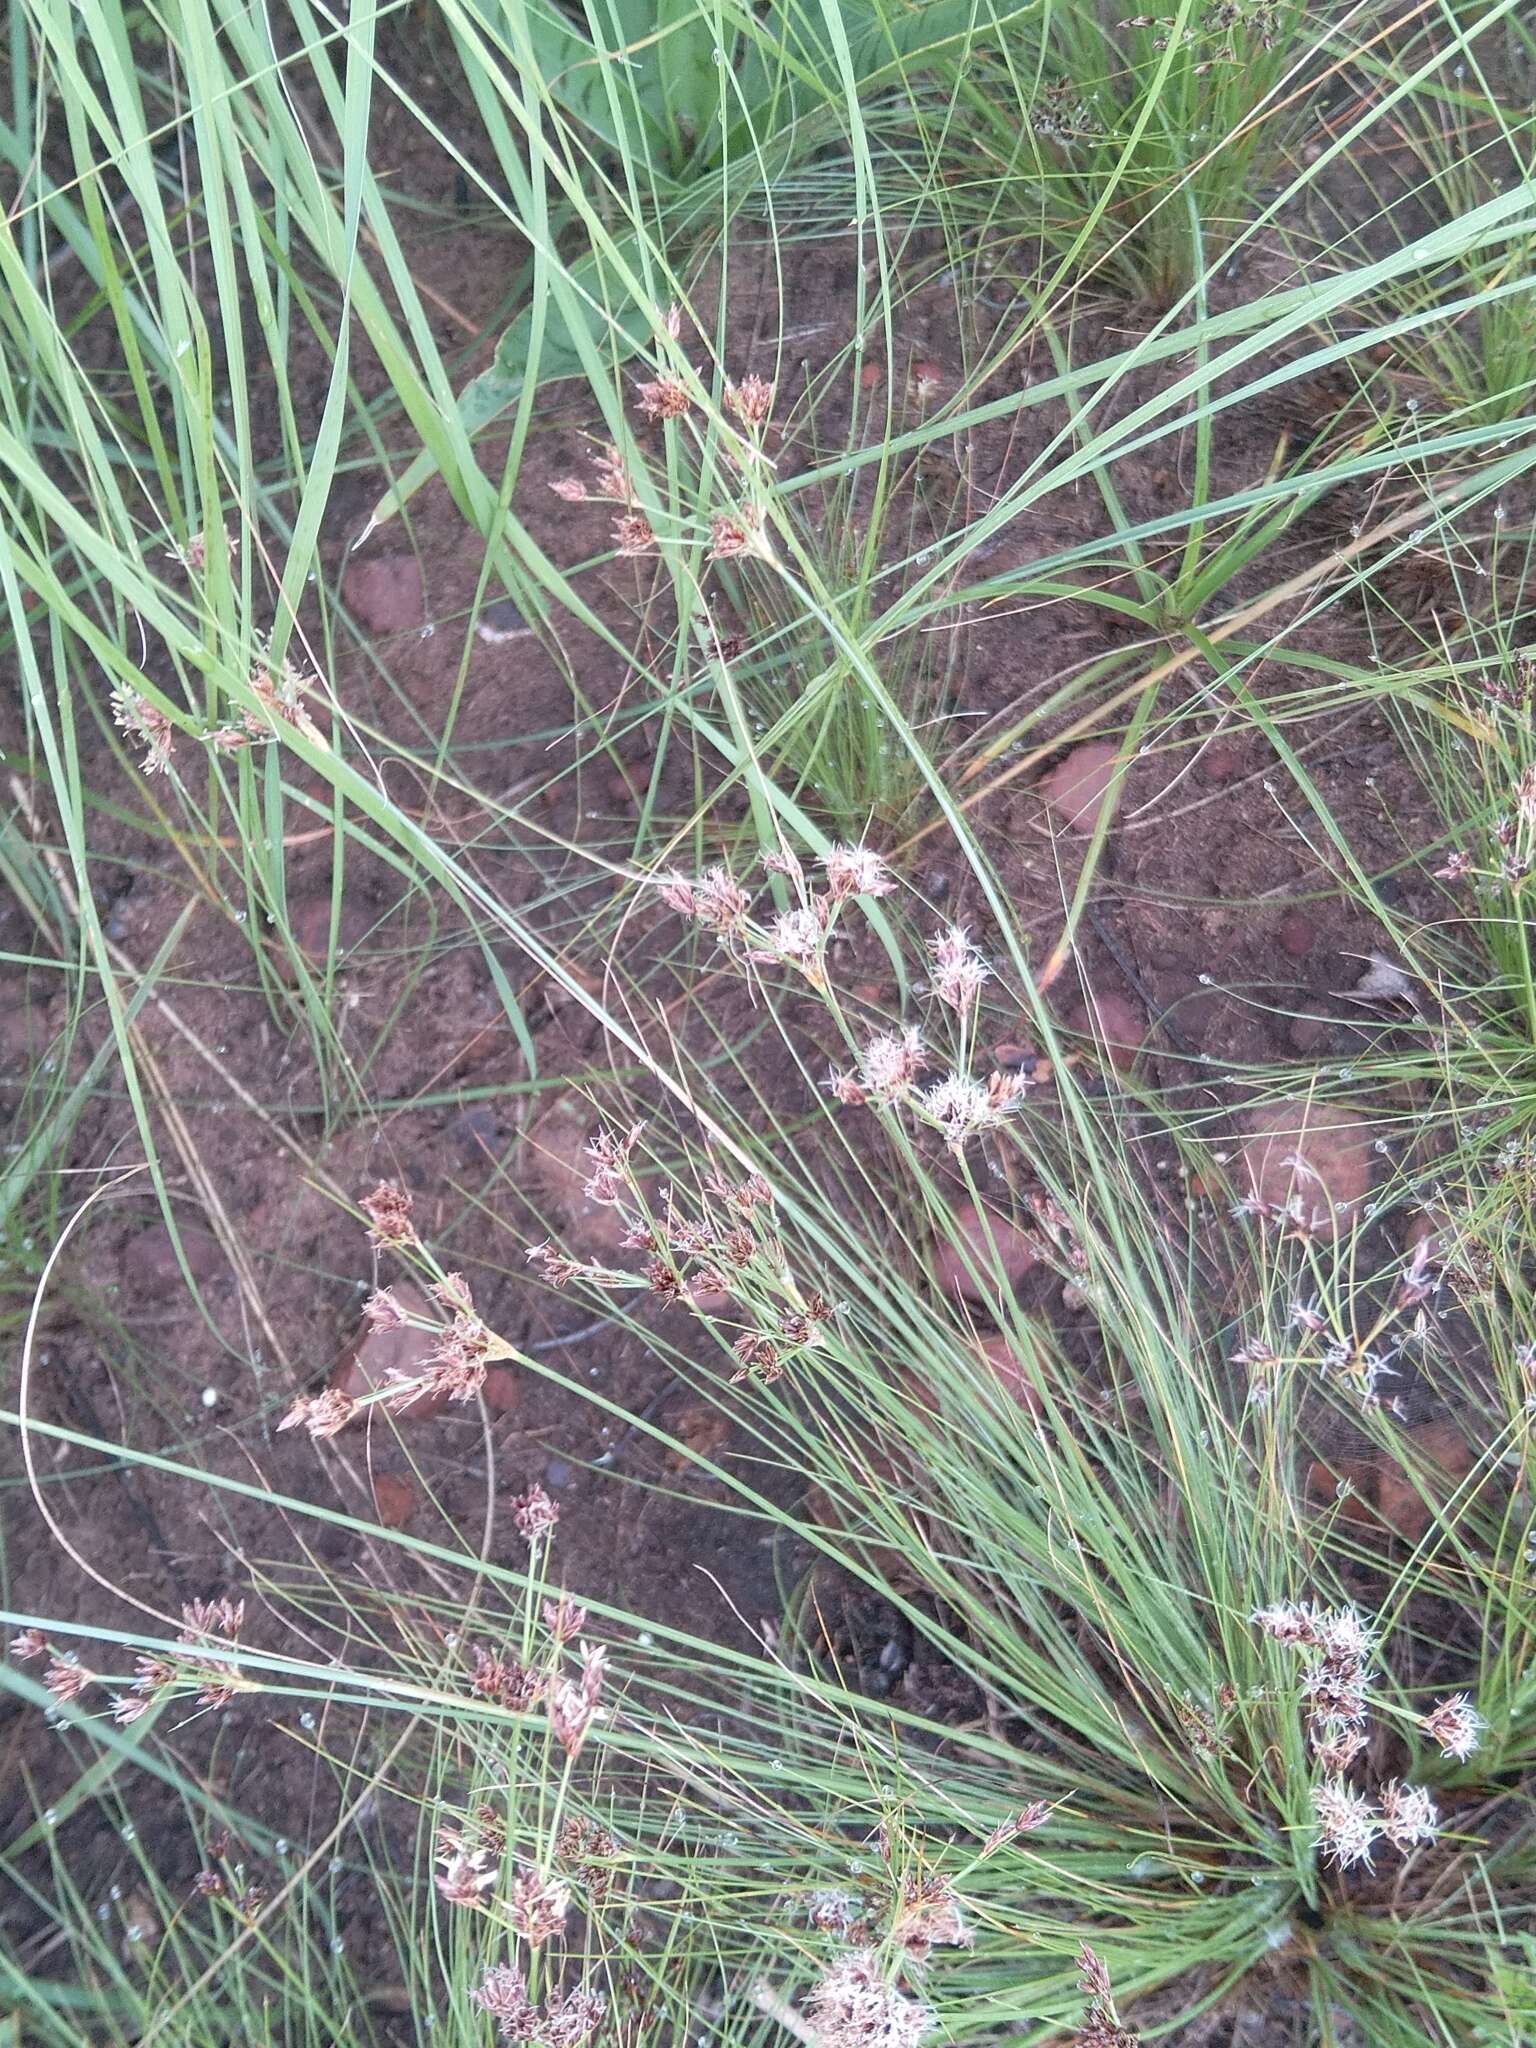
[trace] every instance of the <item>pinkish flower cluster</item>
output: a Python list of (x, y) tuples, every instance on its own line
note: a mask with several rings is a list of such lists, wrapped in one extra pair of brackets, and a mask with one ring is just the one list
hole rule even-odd
[(1370, 1628), (1352, 1608), (1325, 1610), (1312, 1603), (1279, 1603), (1254, 1614), (1255, 1624), (1274, 1640), (1303, 1654), (1306, 1661), (1300, 1688), (1308, 1710), (1308, 1734), (1315, 1746), (1331, 1744), (1343, 1730), (1357, 1729), (1366, 1719), (1368, 1691), (1372, 1681), (1367, 1665), (1375, 1646)]
[(863, 845), (840, 844), (832, 848), (821, 860), (829, 892), (835, 902), (851, 896), (881, 897), (891, 893), (896, 885), (882, 856)]
[(1439, 1701), (1419, 1722), (1419, 1727), (1439, 1748), (1444, 1756), (1459, 1762), (1465, 1762), (1479, 1747), (1486, 1724), (1465, 1694), (1456, 1694)]
[(930, 942), (933, 992), (936, 998), (965, 1018), (974, 1007), (982, 987), (990, 974), (990, 968), (972, 945), (967, 928), (951, 925), (937, 931)]
[(570, 1904), (570, 1888), (559, 1880), (541, 1875), (535, 1871), (519, 1871), (509, 1883), (506, 1905), (508, 1923), (531, 1949), (536, 1949), (563, 1932)]
[(999, 1128), (1022, 1100), (1026, 1084), (1020, 1074), (993, 1072), (985, 1083), (967, 1075), (954, 1073), (912, 1096), (912, 1105), (922, 1119), (936, 1128), (951, 1149), (959, 1152), (972, 1137)]
[(385, 1180), (379, 1182), (371, 1192), (362, 1198), (359, 1205), (369, 1222), (369, 1241), (375, 1248), (400, 1250), (416, 1246), (420, 1242), (411, 1218), (412, 1196), (398, 1183)]
[(775, 386), (755, 373), (750, 373), (738, 383), (728, 383), (726, 387), (726, 404), (748, 428), (757, 428), (765, 424), (772, 410)]
[(488, 1904), (497, 1880), (497, 1871), (489, 1849), (481, 1847), (467, 1848), (455, 1839), (445, 1843), (446, 1853), (439, 1852), (439, 1869), (434, 1880), (439, 1894), (446, 1903), (457, 1908), (474, 1908)]
[(480, 1985), (471, 1993), (472, 2002), (492, 2019), (504, 2041), (534, 2043), (536, 2048), (582, 2048), (608, 2011), (606, 1998), (586, 1985), (553, 1989), (537, 2004), (530, 1999), (522, 1971), (505, 1964), (488, 1968)]
[[(1434, 1799), (1426, 1788), (1389, 1781), (1374, 1800), (1342, 1775), (1364, 1752), (1370, 1674), (1365, 1667), (1376, 1646), (1372, 1629), (1353, 1608), (1325, 1609), (1313, 1603), (1282, 1603), (1257, 1611), (1253, 1620), (1274, 1640), (1295, 1650), (1308, 1660), (1301, 1688), (1308, 1712), (1308, 1736), (1325, 1777), (1310, 1792), (1323, 1862), (1341, 1869), (1370, 1865), (1382, 1839), (1404, 1854), (1438, 1839), (1440, 1821)], [(1418, 1724), (1452, 1755), (1451, 1740), (1475, 1747), (1482, 1722), (1463, 1694), (1443, 1701)]]
[(124, 683), (120, 683), (113, 688), (111, 703), (115, 724), (133, 743), (145, 749), (140, 765), (146, 777), (169, 770), (174, 747), (176, 729), (170, 717), (141, 692)]
[(1076, 2037), (1076, 2048), (1139, 2048), (1139, 2036), (1121, 2024), (1114, 2001), (1109, 1971), (1101, 1957), (1084, 1941), (1077, 1954), (1080, 1986), (1085, 2000), (1083, 2024)]
[(693, 881), (677, 873), (665, 878), (659, 886), (662, 899), (670, 908), (726, 943), (743, 937), (749, 929), (751, 900), (724, 865), (715, 865)]
[(476, 1696), (513, 1711), (527, 1712), (544, 1698), (548, 1688), (548, 1678), (513, 1658), (477, 1645), (473, 1651), (474, 1666), (470, 1679), (470, 1690)]
[(1369, 1868), (1381, 1831), (1378, 1809), (1367, 1796), (1338, 1778), (1330, 1778), (1312, 1788), (1311, 1799), (1318, 1830), (1318, 1849), (1324, 1863), (1340, 1869), (1362, 1864)]
[(934, 1947), (972, 1947), (975, 1937), (965, 1920), (960, 1903), (950, 1882), (939, 1874), (924, 1878), (908, 1880), (902, 1887), (891, 1931), (909, 1970), (921, 1972)]
[[(461, 1274), (449, 1273), (428, 1290), (451, 1319), (438, 1328), (436, 1343), (417, 1373), (408, 1376), (394, 1367), (379, 1402), (392, 1413), (406, 1411), (420, 1400), (468, 1401), (483, 1389), (493, 1337), (475, 1312), (470, 1287)], [(334, 1384), (318, 1394), (298, 1396), (276, 1426), (279, 1432), (302, 1427), (315, 1442), (337, 1435), (371, 1404), (349, 1395)], [(374, 1291), (364, 1303), (363, 1318), (371, 1334), (397, 1330), (412, 1320), (398, 1298), (388, 1287)], [(362, 1204), (383, 1219), (375, 1228), (393, 1232), (408, 1226), (409, 1197), (386, 1182)]]
[(337, 1387), (330, 1387), (315, 1396), (298, 1396), (275, 1426), (279, 1432), (303, 1426), (313, 1441), (321, 1441), (336, 1435), (352, 1421), (359, 1411), (359, 1404)]
[(1319, 1850), (1324, 1862), (1340, 1869), (1360, 1865), (1370, 1868), (1377, 1845), (1383, 1839), (1404, 1855), (1419, 1846), (1433, 1844), (1440, 1833), (1440, 1816), (1432, 1794), (1425, 1788), (1391, 1781), (1382, 1788), (1379, 1805), (1337, 1777), (1313, 1787), (1311, 1798), (1318, 1829)]
[(679, 419), (690, 410), (691, 400), (687, 387), (680, 379), (669, 373), (663, 373), (654, 379), (640, 382), (637, 387), (637, 402), (642, 413), (650, 422)]
[[(212, 1659), (206, 1652), (215, 1641), (222, 1650), (237, 1644), (245, 1619), (244, 1602), (224, 1596), (212, 1601), (196, 1601), (183, 1605), (178, 1647), (189, 1654), (164, 1658), (141, 1653), (134, 1659), (135, 1676), (127, 1693), (111, 1695), (112, 1720), (123, 1727), (139, 1720), (157, 1699), (173, 1691), (192, 1694), (202, 1707), (223, 1708), (245, 1684), (236, 1663)], [(59, 1703), (78, 1701), (90, 1687), (107, 1683), (80, 1660), (75, 1650), (57, 1651), (41, 1631), (29, 1626), (10, 1639), (10, 1655), (20, 1662), (47, 1660), (42, 1683)]]
[(602, 1206), (616, 1206), (627, 1200), (634, 1201), (635, 1179), (630, 1164), (631, 1154), (644, 1128), (643, 1123), (636, 1123), (622, 1138), (604, 1130), (589, 1141), (586, 1149), (593, 1164), (593, 1172), (584, 1184), (583, 1192), (587, 1200)]
[(904, 1993), (887, 1977), (874, 1950), (858, 1949), (839, 1955), (806, 2000), (807, 2017), (821, 2048), (915, 2048), (935, 2028), (936, 2016), (928, 2006)]
[(536, 1482), (529, 1490), (514, 1501), (512, 1509), (514, 1523), (519, 1533), (532, 1549), (553, 1530), (559, 1520), (559, 1506)]
[(548, 1712), (552, 1733), (572, 1760), (580, 1753), (591, 1728), (606, 1712), (600, 1704), (607, 1655), (600, 1647), (584, 1643), (580, 1645), (581, 1669), (579, 1677), (557, 1679), (548, 1696)]
[(1383, 1786), (1380, 1796), (1380, 1815), (1382, 1832), (1393, 1847), (1404, 1853), (1422, 1844), (1431, 1844), (1438, 1838), (1440, 1818), (1437, 1806), (1430, 1792), (1425, 1788), (1402, 1784), (1394, 1780)]
[(824, 893), (811, 888), (800, 861), (787, 849), (767, 857), (764, 865), (793, 882), (797, 902), (763, 921), (754, 917), (751, 899), (725, 866), (715, 865), (696, 878), (673, 873), (659, 883), (662, 900), (672, 909), (757, 964), (785, 964), (797, 967), (819, 986), (825, 981), (824, 954), (839, 911), (852, 899), (882, 897), (895, 886), (883, 857), (863, 845), (839, 844), (820, 859), (827, 883)]
[(1050, 1817), (1051, 1809), (1047, 1802), (1036, 1799), (992, 1828), (984, 1839), (978, 1852), (979, 1859), (985, 1859), (1022, 1835), (1033, 1832), (1044, 1826)]

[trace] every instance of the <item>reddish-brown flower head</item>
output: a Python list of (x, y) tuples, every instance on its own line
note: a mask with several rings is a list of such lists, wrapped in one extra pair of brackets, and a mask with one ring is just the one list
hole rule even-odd
[(385, 1249), (407, 1248), (417, 1243), (417, 1235), (411, 1219), (412, 1198), (408, 1191), (394, 1181), (380, 1181), (370, 1194), (362, 1198), (360, 1206), (370, 1225), (369, 1238), (374, 1247)]
[(774, 385), (755, 373), (750, 373), (737, 384), (728, 384), (726, 390), (726, 403), (744, 425), (754, 429), (765, 423), (771, 413), (774, 397)]
[(642, 412), (650, 420), (670, 420), (682, 417), (689, 409), (691, 402), (686, 386), (675, 377), (665, 373), (656, 379), (640, 383), (637, 392), (637, 401)]

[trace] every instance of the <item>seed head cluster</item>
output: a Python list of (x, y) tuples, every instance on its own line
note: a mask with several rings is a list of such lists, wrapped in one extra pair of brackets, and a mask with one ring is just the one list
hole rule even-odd
[(539, 2004), (530, 1999), (524, 1973), (508, 1963), (489, 1968), (478, 1987), (470, 1994), (473, 2003), (493, 2020), (501, 2037), (506, 2041), (536, 2044), (536, 2048), (580, 2048), (594, 2033), (608, 2010), (605, 1996), (586, 1985), (552, 1989)]
[[(1390, 1780), (1375, 1798), (1344, 1776), (1367, 1750), (1366, 1724), (1372, 1675), (1367, 1666), (1377, 1646), (1373, 1630), (1354, 1608), (1327, 1609), (1310, 1602), (1284, 1602), (1259, 1610), (1253, 1618), (1266, 1635), (1297, 1653), (1304, 1663), (1300, 1689), (1307, 1712), (1307, 1735), (1323, 1777), (1310, 1791), (1322, 1863), (1338, 1869), (1369, 1868), (1382, 1840), (1404, 1854), (1438, 1839), (1440, 1824), (1436, 1803), (1427, 1788)], [(1484, 1725), (1464, 1694), (1440, 1702), (1418, 1725), (1450, 1755), (1470, 1754)]]
[(1419, 1722), (1420, 1730), (1432, 1740), (1445, 1756), (1459, 1762), (1465, 1762), (1479, 1747), (1486, 1724), (1465, 1694), (1456, 1694), (1441, 1700)]
[(1084, 2020), (1075, 2040), (1075, 2048), (1138, 2048), (1140, 2036), (1121, 2024), (1114, 2002), (1109, 1972), (1101, 1957), (1085, 1942), (1078, 1951), (1079, 1983), (1085, 2000)]
[(807, 1998), (807, 2015), (821, 2048), (915, 2048), (934, 2030), (937, 2017), (925, 2003), (902, 1992), (887, 1976), (875, 1952), (869, 1948), (847, 1951), (836, 1959)]

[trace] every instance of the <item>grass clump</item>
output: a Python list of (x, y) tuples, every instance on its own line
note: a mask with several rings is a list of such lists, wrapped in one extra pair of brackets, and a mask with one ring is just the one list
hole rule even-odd
[[(521, 2041), (566, 2048), (648, 2032), (849, 2048), (929, 2041), (1519, 2043), (1533, 1930), (1530, 1465), (1530, 759), (1528, 125), (1495, 65), (1529, 56), (1512, 9), (1179, 5), (1129, 20), (1095, 7), (441, 8), (427, 75), (392, 19), (178, 5), (163, 19), (34, 0), (14, 21), (0, 411), (10, 663), (3, 967), (66, 993), (17, 1048), (0, 1227), (19, 1351), (4, 1484), (40, 1534), (2, 1559), (27, 1787), (0, 1847), (18, 1910), (0, 1940), (0, 2019), (22, 2042)], [(1232, 1026), (1270, 1002), (1245, 936), (1294, 885), (1369, 931), (1365, 979), (1305, 988), (1341, 1047), (1287, 1059)], [(659, 1618), (621, 1585), (625, 1504), (683, 1530), (700, 1491), (726, 1534), (709, 1568), (772, 1560), (772, 1599)], [(1153, 915), (1194, 901), (1227, 951), (1198, 961)], [(141, 1186), (175, 1224), (168, 1253), (113, 1229)], [(1387, 850), (1356, 755), (1403, 792)], [(1263, 802), (1212, 843), (1200, 821), (1231, 786)], [(544, 1441), (579, 1417), (586, 1494)], [(321, 1301), (366, 1322), (332, 1368)], [(408, 1363), (369, 1377), (360, 1348), (385, 1335)]]

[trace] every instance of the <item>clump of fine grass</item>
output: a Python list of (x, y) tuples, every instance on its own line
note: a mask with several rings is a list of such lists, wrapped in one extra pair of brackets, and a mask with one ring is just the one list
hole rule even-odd
[[(1175, 1214), (1139, 1167), (1148, 1129), (1180, 1147), (1153, 1104), (1068, 1061), (1031, 970), (1018, 906), (983, 858), (925, 729), (915, 634), (950, 632), (975, 581), (966, 561), (1017, 516), (1091, 483), (1150, 636), (1188, 635), (1219, 692), (1269, 718), (1247, 677), (1288, 646), (1287, 578), (1254, 616), (1202, 615), (1294, 517), (1337, 485), (1435, 491), (1436, 447), (1414, 432), (1333, 446), (1219, 502), (1209, 480), (1221, 413), (1285, 373), (1318, 317), (1309, 287), (1212, 315), (1212, 257), (1237, 234), (1288, 133), (1298, 89), (1332, 61), (1300, 10), (1182, 6), (1135, 24), (1070, 6), (972, 71), (893, 13), (832, 36), (825, 12), (742, 32), (743, 69), (690, 62), (691, 118), (647, 129), (646, 94), (704, 22), (554, 25), (454, 6), (447, 20), (514, 220), (536, 250), (527, 320), (498, 349), (514, 412), (495, 487), (374, 158), (375, 95), (391, 90), (361, 20), (341, 43), (301, 9), (279, 67), (247, 18), (179, 15), (197, 176), (172, 190), (149, 146), (181, 75), (88, 7), (102, 106), (73, 100), (79, 11), (36, 5), (18, 25), (35, 110), (67, 105), (74, 182), (59, 190), (8, 130), (26, 233), (6, 245), (5, 391), (13, 528), (6, 593), (28, 739), (75, 895), (49, 945), (86, 963), (112, 1025), (108, 1056), (158, 1169), (162, 1107), (136, 1026), (159, 972), (124, 957), (86, 885), (104, 807), (78, 736), (125, 726), (155, 771), (134, 828), (251, 933), (275, 1017), (303, 1022), (323, 1102), (366, 1113), (368, 1060), (340, 1056), (333, 926), (292, 999), (270, 980), (295, 822), (388, 861), (406, 900), (466, 930), (531, 1070), (522, 969), (586, 1008), (635, 1077), (595, 1145), (592, 1198), (623, 1210), (642, 1265), (600, 1266), (553, 1243), (535, 1269), (589, 1290), (747, 1432), (752, 1461), (727, 1471), (685, 1445), (751, 1533), (793, 1542), (894, 1605), (977, 1702), (971, 1726), (847, 1684), (808, 1580), (758, 1646), (721, 1646), (593, 1605), (579, 1622), (549, 1574), (549, 1504), (525, 1495), (515, 1515), (531, 1547), (515, 1568), (392, 1534), (408, 1592), (251, 1564), (272, 1641), (242, 1641), (238, 1587), (226, 1604), (103, 1643), (24, 1609), (20, 1696), (54, 1705), (91, 1797), (105, 1767), (170, 1783), (202, 1854), (191, 1884), (124, 1842), (122, 1898), (87, 1892), (53, 1819), (12, 1852), (49, 1935), (4, 1966), (25, 2025), (45, 2040), (511, 2036), (571, 2048), (603, 2028), (900, 2039), (1109, 2037), (1301, 1998), (1320, 2039), (1343, 2011), (1375, 2042), (1506, 2039), (1536, 1875), (1521, 1823), (1536, 1725), (1526, 1509), (1530, 1367), (1517, 1239), (1466, 1289), (1441, 1246), (1365, 1278), (1351, 1227), (1312, 1223), (1313, 1200), (1246, 1202), (1232, 1223)], [(508, 517), (541, 370), (581, 371), (592, 397), (616, 550), (672, 604), (676, 689), (661, 692), (659, 746), (688, 734), (693, 809), (638, 828), (616, 875), (619, 992), (595, 994), (549, 925), (508, 905), (442, 811), (401, 798), (393, 770), (522, 823), (491, 767), (359, 722), (317, 650), (304, 602), (344, 432), (407, 422), (490, 547), (488, 574), (614, 650), (615, 631), (528, 530)], [(949, 180), (872, 159), (918, 136), (918, 162), (968, 173), (945, 128), (979, 115), (981, 161), (1052, 256), (1005, 302), (1032, 324), (1064, 280), (1167, 301), (1191, 319), (1020, 389), (1004, 325), (934, 410), (781, 475), (726, 340), (683, 306), (676, 257), (725, 234), (749, 165), (771, 219), (770, 169), (806, 147), (871, 217), (850, 317), (897, 361), (884, 193), (953, 242), (962, 279), (992, 274)], [(270, 1715), (331, 1758), (343, 1790), (334, 1834), (304, 1843), (297, 1862), (177, 1764), (177, 1714)], [(1374, 347), (1373, 328), (1433, 330), (1450, 266), (1474, 282), (1503, 259), (1500, 223), (1448, 188), (1448, 219), (1327, 281), (1358, 314), (1311, 351), (1324, 367)], [(1474, 794), (1453, 791), (1454, 844), (1476, 820), (1497, 1000), (1523, 1090), (1530, 977), (1499, 806), (1529, 778), (1516, 718), (1486, 713)], [(966, 518), (915, 548), (891, 477), (973, 430), (1057, 409), (1039, 452)], [(494, 1334), (395, 1193), (371, 1212), (380, 1254), (438, 1291), (429, 1391), (473, 1403), (491, 1361), (550, 1371)], [(1432, 1378), (1454, 1383), (1428, 1310), (1456, 1291), (1492, 1364), (1465, 1469), (1448, 1475), (1399, 1425), (1391, 1376), (1424, 1352)], [(924, 805), (992, 920), (985, 942), (920, 922), (873, 848), (827, 842)], [(1406, 1546), (1318, 1498), (1297, 1441), (1342, 1411), (1417, 1502)], [(771, 632), (810, 652), (811, 689), (727, 652), (729, 575), (748, 577)], [(1148, 448), (1194, 446), (1193, 489), (1166, 519), (1124, 513), (1117, 466)], [(61, 341), (53, 261), (68, 252), (126, 380), (107, 389)], [(285, 337), (319, 320), (333, 374), (320, 433), (300, 432)], [(1080, 1329), (1063, 1343), (1015, 1295), (1003, 1250), (1075, 1290)], [(1048, 740), (1108, 676), (1096, 668), (1010, 715), (1002, 747)], [(838, 547), (796, 512), (882, 479), (864, 548)], [(1057, 547), (984, 594), (1048, 602), (1105, 544)], [(281, 1415), (339, 1459), (352, 1405), (314, 1388)], [(1457, 450), (1491, 492), (1522, 463), (1480, 414)], [(984, 1049), (1022, 1013), (1042, 1055), (1028, 1083)], [(284, 461), (258, 453), (251, 385), (267, 383), (284, 422)], [(744, 127), (723, 100), (751, 74), (786, 118)], [(940, 1245), (962, 1256), (981, 1299), (963, 1309), (932, 1274)], [(1134, 649), (1131, 746), (1164, 714)], [(701, 987), (743, 990), (760, 1032), (731, 1033)], [(361, 1895), (390, 1932), (361, 1956), (340, 1907)], [(372, 349), (389, 386), (359, 417), (350, 361)], [(1460, 661), (1424, 683), (1476, 723)], [(614, 358), (640, 353), (641, 445)], [(1494, 1200), (1473, 1156), (1457, 1158), (1475, 1220)], [(188, 1487), (212, 1483), (172, 1457), (129, 1453)], [(1320, 610), (1344, 574), (1324, 564), (1301, 591)], [(747, 824), (716, 812), (726, 784), (746, 792)], [(365, 1403), (376, 1429), (419, 1388)]]
[(1024, 212), (1020, 224), (1039, 235), (1066, 279), (1084, 278), (1158, 307), (1171, 303), (1211, 271), (1257, 210), (1255, 205), (1285, 163), (1286, 147), (1306, 126), (1308, 101), (1325, 69), (1336, 18), (1358, 31), (1370, 9), (1340, 9), (1321, 15), (1284, 0), (1186, 0), (1163, 13), (1118, 17), (1086, 3), (1053, 7), (1041, 15), (1037, 40), (999, 53), (1006, 85), (982, 72), (959, 89), (975, 126), (977, 147)]

